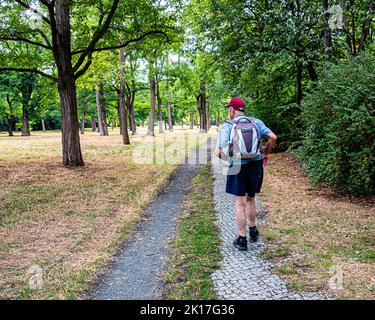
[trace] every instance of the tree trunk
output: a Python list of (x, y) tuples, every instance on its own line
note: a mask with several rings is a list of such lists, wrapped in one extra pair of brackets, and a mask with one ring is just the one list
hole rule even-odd
[(299, 106), (301, 104), (302, 96), (302, 65), (300, 61), (298, 59), (296, 62), (296, 102)]
[(200, 94), (197, 99), (197, 106), (199, 113), (199, 125), (200, 133), (206, 133), (207, 131), (207, 117), (205, 107), (205, 100)]
[(217, 128), (218, 126), (219, 128), (220, 122), (220, 116), (219, 112), (217, 112), (216, 117), (216, 122), (215, 120), (216, 124), (215, 122)]
[(190, 112), (190, 128), (188, 129), (193, 129), (194, 123), (194, 119), (193, 121), (194, 117), (194, 116), (192, 112)]
[(357, 50), (356, 31), (355, 19), (355, 15), (353, 11), (353, 5), (355, 4), (352, 4), (351, 8), (352, 32), (352, 46), (354, 55), (358, 54), (357, 53)]
[(27, 107), (24, 103), (22, 106), (22, 136), (30, 136), (29, 126), (28, 119), (28, 105)]
[(91, 115), (91, 122), (92, 128), (92, 132), (96, 132), (96, 120), (94, 116), (95, 115)]
[(307, 69), (309, 74), (309, 76), (312, 82), (312, 86), (315, 87), (317, 86), (318, 76), (314, 67), (314, 65), (312, 61), (309, 61), (307, 65)]
[(106, 104), (106, 100), (103, 93), (103, 88), (100, 93), (101, 95), (101, 110), (102, 114), (101, 114), (103, 126), (104, 134), (106, 136), (108, 136), (108, 128), (107, 119)]
[(130, 109), (128, 105), (127, 110), (128, 110), (127, 114), (128, 118), (127, 120), (129, 125), (128, 128), (129, 131), (132, 131), (132, 127), (131, 116), (129, 110)]
[(85, 112), (86, 111), (82, 110), (82, 114), (81, 127), (81, 134), (84, 134), (85, 128)]
[(14, 135), (13, 133), (14, 117), (15, 116), (11, 115), (7, 118), (8, 124), (8, 132), (9, 136), (13, 136)]
[(96, 88), (96, 101), (97, 109), (98, 127), (100, 135), (100, 136), (104, 136), (105, 134), (102, 117), (101, 102), (100, 93), (100, 89), (98, 88)]
[(71, 47), (70, 14), (70, 2), (57, 1), (55, 7), (57, 35), (55, 40), (58, 50), (54, 51), (55, 60), (57, 65), (58, 73), (58, 88), (61, 106), (62, 119), (62, 140), (63, 164), (67, 166), (83, 166), (84, 163), (81, 151), (78, 125), (77, 112), (76, 85), (72, 64)]
[(59, 92), (62, 109), (62, 131), (63, 153), (63, 164), (67, 166), (83, 166), (84, 164), (80, 146), (77, 113), (76, 88), (73, 74), (72, 77), (59, 77)]
[(200, 116), (200, 124), (199, 122), (200, 129), (200, 133), (206, 133), (207, 131), (207, 114), (206, 95), (205, 83), (202, 79), (201, 84), (200, 93), (197, 97), (196, 95), (197, 104), (197, 108), (199, 112)]
[(155, 111), (155, 78), (153, 74), (150, 77), (150, 111), (148, 128), (147, 135), (155, 136), (154, 135), (154, 131)]
[(8, 131), (9, 136), (13, 136), (13, 132), (14, 118), (12, 104), (12, 102), (10, 98), (9, 94), (7, 94), (6, 97), (7, 102), (9, 107), (10, 115), (7, 117)]
[(129, 112), (131, 127), (132, 135), (135, 135), (136, 133), (136, 125), (134, 109), (134, 103), (132, 100), (129, 107)]
[(32, 73), (29, 78), (28, 76), (24, 81), (25, 81), (23, 85), (22, 86), (22, 136), (30, 136), (29, 124), (28, 120), (29, 116), (29, 105), (31, 97), (33, 90), (34, 75)]
[(330, 14), (328, 11), (329, 7), (329, 1), (327, 0), (323, 0), (323, 6), (325, 10), (324, 21), (324, 38), (325, 48), (329, 51), (331, 50), (332, 46), (332, 37), (331, 30), (329, 26), (329, 22)]
[(359, 45), (358, 52), (364, 51), (367, 40), (367, 36), (368, 37), (370, 33), (370, 29), (372, 21), (372, 15), (375, 10), (375, 1), (372, 0), (368, 0), (368, 2), (366, 8), (366, 17), (362, 26), (361, 34), (359, 42)]
[(120, 135), (122, 135), (122, 125), (121, 121), (120, 106), (120, 96), (118, 91), (118, 98), (117, 113), (118, 120), (120, 132)]
[(120, 117), (120, 121), (122, 130), (123, 144), (128, 145), (130, 144), (129, 133), (128, 135), (127, 118), (127, 113), (125, 99), (125, 61), (126, 59), (124, 49), (120, 48), (120, 61), (121, 65), (120, 70), (120, 78), (121, 80), (120, 84), (119, 101)]
[(134, 135), (138, 132), (135, 131), (137, 130), (136, 125), (134, 108), (134, 104), (136, 92), (136, 90), (135, 73), (137, 64), (136, 61), (132, 61), (131, 55), (130, 58), (130, 71), (132, 80), (131, 81), (131, 88), (130, 99), (128, 109), (129, 114), (130, 118), (131, 127), (132, 135)]
[(207, 104), (207, 109), (206, 113), (207, 119), (206, 118), (207, 124), (207, 131), (210, 129), (211, 125), (210, 126), (211, 118), (209, 104)]
[(169, 99), (167, 102), (167, 118), (168, 128), (170, 132), (173, 132), (173, 126), (171, 112), (171, 105)]
[(45, 132), (46, 132), (45, 120), (43, 118), (41, 119), (42, 127), (42, 131)]
[[(349, 56), (353, 55), (352, 37), (351, 37), (349, 28), (349, 24), (348, 19), (346, 14), (348, 11), (350, 7), (349, 3), (344, 4), (346, 3), (343, 0), (342, 3), (344, 9), (345, 7), (345, 12), (343, 15), (343, 22), (345, 33), (345, 37), (347, 48), (348, 54)], [(355, 47), (355, 44), (354, 45)]]
[(162, 100), (160, 94), (159, 83), (157, 83), (156, 86), (157, 90), (156, 92), (158, 108), (158, 119), (159, 133), (163, 133), (163, 127), (162, 110)]

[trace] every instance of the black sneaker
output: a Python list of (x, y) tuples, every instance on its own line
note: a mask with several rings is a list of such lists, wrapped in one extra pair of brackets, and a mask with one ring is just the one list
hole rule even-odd
[(256, 242), (258, 241), (259, 233), (259, 232), (256, 227), (252, 228), (249, 228), (250, 242)]
[(246, 251), (247, 249), (247, 241), (246, 237), (243, 237), (239, 236), (235, 241), (234, 239), (233, 245), (241, 251)]

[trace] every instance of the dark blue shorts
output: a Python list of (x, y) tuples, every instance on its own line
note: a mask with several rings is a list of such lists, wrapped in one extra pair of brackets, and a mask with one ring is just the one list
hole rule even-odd
[(255, 197), (255, 194), (260, 192), (263, 180), (263, 167), (262, 160), (258, 161), (250, 161), (246, 164), (242, 164), (238, 174), (232, 175), (227, 176), (226, 188), (226, 192), (238, 196), (245, 196), (246, 194), (251, 197)]

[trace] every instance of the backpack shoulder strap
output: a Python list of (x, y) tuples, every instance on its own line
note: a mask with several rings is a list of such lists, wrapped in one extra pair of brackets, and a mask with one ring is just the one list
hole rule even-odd
[(225, 120), (224, 123), (228, 123), (232, 125), (238, 124), (238, 120), (232, 119), (234, 120)]
[(245, 116), (244, 118), (250, 122), (253, 122), (254, 118), (253, 117), (249, 117)]

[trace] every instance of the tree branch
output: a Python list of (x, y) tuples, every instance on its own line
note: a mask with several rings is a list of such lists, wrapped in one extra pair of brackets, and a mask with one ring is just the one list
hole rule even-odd
[(117, 9), (120, 0), (113, 0), (113, 3), (110, 11), (102, 27), (94, 33), (93, 37), (87, 48), (83, 50), (81, 55), (78, 60), (73, 69), (75, 73), (76, 72), (82, 64), (87, 56), (91, 53), (93, 52), (93, 50), (98, 42), (103, 36), (107, 31), (115, 13)]
[(43, 15), (43, 14), (26, 3), (20, 0), (15, 0), (17, 3), (27, 9), (28, 9), (37, 14), (46, 22), (49, 24), (51, 24), (50, 20)]
[(8, 37), (4, 36), (6, 37), (0, 37), (0, 41), (18, 41), (27, 43), (40, 47), (47, 49), (52, 50), (52, 47), (47, 45), (45, 45), (29, 39), (21, 37)]
[(85, 73), (88, 69), (92, 63), (92, 53), (90, 53), (88, 57), (88, 59), (86, 63), (82, 69), (81, 69), (74, 75), (75, 79), (77, 79)]
[(46, 43), (46, 44), (52, 48), (52, 45), (47, 36), (41, 29), (35, 29), (31, 30), (34, 31), (38, 33), (39, 33)]
[(57, 79), (51, 75), (45, 73), (35, 68), (21, 68), (3, 67), (5, 68), (0, 68), (0, 73), (6, 71), (24, 72), (29, 73), (35, 73), (47, 78), (52, 81), (57, 82)]
[[(155, 31), (149, 31), (138, 37), (127, 41), (120, 45), (104, 47), (102, 48), (94, 48), (90, 51), (93, 52), (98, 52), (102, 51), (113, 50), (123, 48), (134, 42), (138, 42), (142, 40), (148, 36), (157, 34), (161, 34), (165, 36), (168, 42), (170, 41), (168, 36), (165, 32), (157, 30), (153, 30)], [(87, 49), (78, 49), (80, 50), (75, 50), (72, 52), (72, 56), (73, 55), (79, 54), (85, 51)]]
[(41, 3), (48, 7), (50, 7), (52, 4), (49, 2), (45, 0), (39, 0)]

